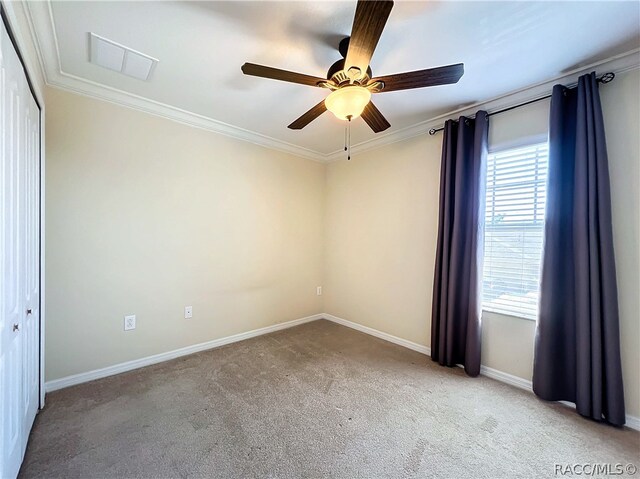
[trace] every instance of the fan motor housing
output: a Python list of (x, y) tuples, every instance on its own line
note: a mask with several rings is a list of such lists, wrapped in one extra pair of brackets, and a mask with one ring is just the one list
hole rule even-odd
[[(336, 85), (340, 85), (344, 83), (350, 83), (351, 79), (344, 70), (345, 59), (344, 58), (335, 62), (329, 69), (327, 73), (327, 79), (334, 82)], [(354, 81), (361, 85), (366, 85), (372, 77), (372, 71), (370, 67), (368, 67), (365, 75)]]
[(341, 54), (343, 58), (346, 58), (349, 46), (350, 38), (351, 37), (347, 36), (340, 41), (338, 48), (339, 53)]

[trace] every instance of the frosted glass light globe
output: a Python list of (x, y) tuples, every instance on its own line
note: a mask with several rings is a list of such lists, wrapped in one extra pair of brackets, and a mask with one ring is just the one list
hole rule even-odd
[(325, 100), (325, 106), (330, 111), (339, 119), (346, 120), (350, 117), (354, 119), (360, 116), (364, 109), (371, 99), (371, 92), (367, 89), (363, 87), (355, 85), (348, 85), (332, 92)]

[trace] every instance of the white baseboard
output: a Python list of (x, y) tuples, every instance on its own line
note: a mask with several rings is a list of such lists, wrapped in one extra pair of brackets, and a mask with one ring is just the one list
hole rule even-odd
[(481, 365), (480, 374), (490, 378), (513, 386), (533, 393), (532, 385), (531, 381), (485, 366)]
[(320, 315), (325, 319), (362, 332), (390, 342), (418, 352), (430, 356), (431, 351), (429, 347), (388, 334), (369, 327), (365, 326), (328, 314)]
[[(330, 314), (317, 314), (314, 315), (214, 340), (143, 358), (46, 382), (44, 389), (48, 392), (114, 375), (195, 353), (281, 330), (320, 319), (325, 319), (426, 355), (430, 356), (431, 352), (430, 347), (413, 342)], [(481, 375), (485, 376), (533, 393), (531, 381), (485, 366), (481, 366)], [(640, 431), (640, 418), (634, 416), (626, 415), (626, 426), (632, 429)], [(572, 407), (576, 407), (571, 403), (563, 402)]]
[(299, 325), (323, 318), (322, 313), (311, 316), (276, 324), (246, 332), (189, 346), (171, 351), (130, 361), (99, 369), (73, 375), (50, 381), (45, 383), (45, 391), (49, 392), (125, 372), (184, 356), (198, 352), (215, 348), (225, 345)]
[[(431, 351), (429, 347), (400, 338), (351, 321), (328, 314), (319, 315), (328, 320), (379, 338), (410, 349), (430, 356)], [(482, 365), (480, 374), (487, 377), (533, 393), (532, 382), (528, 380)], [(626, 426), (632, 429), (640, 431), (640, 418), (630, 415), (626, 415)], [(569, 402), (561, 401), (562, 403), (575, 408), (574, 404)]]
[(625, 421), (626, 423), (625, 425), (630, 428), (635, 430), (640, 431), (640, 418), (634, 416), (626, 415)]

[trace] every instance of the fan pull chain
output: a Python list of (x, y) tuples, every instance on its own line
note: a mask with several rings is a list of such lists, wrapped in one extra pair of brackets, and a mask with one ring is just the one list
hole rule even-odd
[(348, 127), (346, 123), (345, 125), (344, 136), (344, 151), (346, 152), (348, 150), (347, 145), (347, 131)]
[(351, 155), (350, 151), (351, 149), (351, 116), (348, 116), (348, 123), (347, 127), (348, 133), (348, 139), (347, 144), (348, 148), (349, 149), (345, 148), (346, 149), (348, 153), (348, 158), (346, 159), (350, 160), (351, 159)]

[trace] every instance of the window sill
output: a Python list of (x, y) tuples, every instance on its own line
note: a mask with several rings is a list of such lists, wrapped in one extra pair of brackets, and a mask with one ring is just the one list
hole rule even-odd
[(486, 309), (482, 308), (482, 316), (484, 317), (486, 313), (493, 315), (511, 318), (521, 320), (536, 322), (537, 320), (536, 318), (532, 318), (523, 316), (518, 316), (517, 314), (513, 313), (508, 313)]

